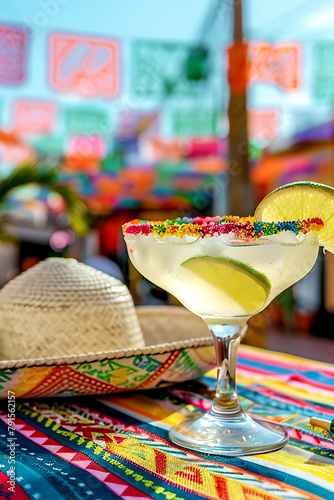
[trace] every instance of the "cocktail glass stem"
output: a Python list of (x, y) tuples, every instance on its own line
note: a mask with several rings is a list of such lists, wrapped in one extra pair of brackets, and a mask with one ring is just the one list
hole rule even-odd
[(221, 324), (208, 325), (214, 339), (217, 367), (217, 378), (216, 393), (210, 410), (203, 414), (199, 411), (195, 413), (193, 418), (180, 422), (170, 429), (169, 434), (171, 440), (180, 446), (201, 452), (218, 455), (235, 456), (273, 451), (282, 447), (287, 441), (287, 436), (284, 430), (274, 423), (255, 420), (241, 409), (236, 388), (236, 368), (238, 348), (244, 328), (234, 325)]
[(242, 332), (242, 327), (231, 325), (221, 325), (208, 325), (213, 337), (215, 349), (217, 368), (217, 383), (215, 399), (213, 401), (210, 413), (215, 416), (224, 415), (226, 416), (239, 413), (241, 412), (239, 401), (236, 391), (236, 368), (238, 349)]

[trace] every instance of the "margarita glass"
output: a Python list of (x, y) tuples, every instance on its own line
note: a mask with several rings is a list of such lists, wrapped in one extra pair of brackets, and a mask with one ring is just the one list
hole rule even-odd
[(281, 448), (287, 441), (286, 433), (276, 424), (269, 423), (261, 424), (253, 419), (241, 409), (237, 395), (235, 378), (238, 346), (249, 318), (262, 310), (281, 292), (305, 276), (312, 268), (317, 258), (319, 247), (317, 232), (322, 228), (322, 221), (318, 219), (277, 223), (257, 221), (253, 218), (225, 217), (189, 218), (185, 217), (170, 221), (131, 221), (123, 226), (123, 233), (131, 261), (143, 276), (176, 297), (185, 307), (202, 318), (207, 324), (213, 336), (217, 363), (217, 390), (211, 409), (203, 415), (182, 422), (171, 428), (169, 435), (172, 441), (183, 447), (207, 453), (234, 456), (271, 451)]

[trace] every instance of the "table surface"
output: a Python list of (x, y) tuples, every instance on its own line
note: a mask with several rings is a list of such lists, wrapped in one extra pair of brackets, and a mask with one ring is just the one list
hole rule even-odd
[(232, 458), (189, 452), (172, 444), (168, 439), (168, 427), (195, 411), (203, 411), (209, 407), (215, 386), (215, 370), (198, 380), (155, 390), (119, 394), (101, 398), (79, 397), (26, 400), (15, 400), (15, 431), (8, 420), (13, 408), (7, 400), (0, 403), (0, 443), (2, 450), (0, 462), (0, 498), (11, 500), (58, 500), (69, 499), (96, 500), (122, 498), (126, 500), (149, 499), (175, 500), (200, 498), (237, 500), (320, 499), (334, 500), (334, 443), (328, 432), (309, 425), (309, 416), (315, 416), (331, 420), (334, 416), (334, 365), (317, 362), (242, 345), (239, 350), (238, 371), (238, 391), (243, 407), (254, 416), (277, 422), (284, 426), (289, 436), (288, 444), (281, 450), (266, 454)]

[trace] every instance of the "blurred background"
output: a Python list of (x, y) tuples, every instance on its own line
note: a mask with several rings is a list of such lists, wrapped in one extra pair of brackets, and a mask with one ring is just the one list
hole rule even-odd
[[(49, 256), (71, 256), (122, 279), (129, 287), (136, 304), (174, 304), (175, 300), (142, 278), (129, 264), (121, 232), (121, 225), (132, 218), (161, 219), (187, 215), (249, 215), (263, 196), (279, 185), (302, 179), (334, 185), (334, 134), (333, 125), (334, 85), (334, 0), (283, 0), (276, 2), (261, 0), (189, 0), (162, 2), (151, 0), (101, 0), (95, 3), (76, 0), (17, 0), (2, 4), (0, 19), (0, 178), (8, 184), (3, 197), (0, 187), (0, 206), (3, 217), (0, 221), (0, 287), (20, 272)], [(334, 263), (331, 255), (321, 253), (313, 271), (297, 285), (280, 296), (263, 314), (253, 318), (253, 329), (261, 334), (249, 338), (256, 345), (265, 342), (270, 348), (288, 338), (293, 352), (296, 335), (302, 335), (304, 350), (309, 349), (308, 338), (318, 337), (318, 344), (334, 335)], [(87, 228), (78, 223), (78, 215), (60, 187), (65, 184), (81, 197), (88, 210)], [(55, 179), (36, 179), (36, 170), (45, 174), (50, 169), (57, 172)]]

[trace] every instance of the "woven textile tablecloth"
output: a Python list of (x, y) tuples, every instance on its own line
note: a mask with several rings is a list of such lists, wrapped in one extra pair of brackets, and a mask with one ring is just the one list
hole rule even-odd
[(0, 499), (19, 500), (31, 499), (36, 500), (97, 500), (119, 498), (127, 500), (142, 499), (176, 500), (187, 499), (271, 500), (286, 499), (302, 500), (311, 499), (334, 499), (334, 443), (327, 431), (311, 426), (308, 419), (311, 415), (330, 420), (334, 417), (334, 366), (250, 347), (242, 346), (239, 351), (238, 374), (238, 390), (243, 405), (253, 416), (277, 422), (284, 426), (289, 435), (289, 443), (281, 450), (273, 453), (235, 458), (222, 457), (189, 452), (171, 444), (168, 439), (168, 430), (170, 426), (196, 410), (203, 411), (209, 407), (215, 386), (215, 371), (210, 372), (202, 379), (167, 388), (148, 391), (123, 393), (102, 398), (80, 397), (25, 400), (16, 400), (14, 441), (10, 441), (11, 425), (7, 425), (8, 414), (12, 417), (12, 409), (8, 412), (8, 401), (1, 402), (0, 425), (1, 460), (0, 467)]

